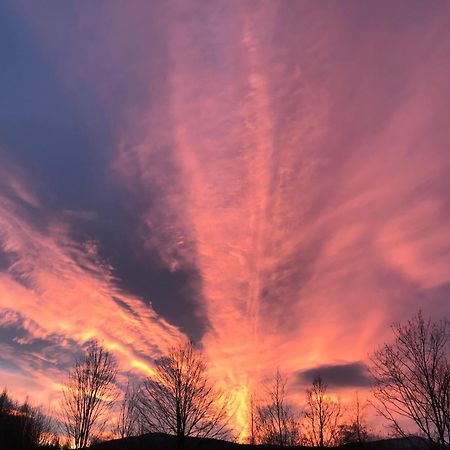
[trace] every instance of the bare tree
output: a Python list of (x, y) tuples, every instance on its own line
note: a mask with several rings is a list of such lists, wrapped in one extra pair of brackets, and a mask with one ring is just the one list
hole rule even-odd
[(252, 392), (249, 398), (249, 409), (248, 413), (249, 429), (248, 443), (251, 445), (255, 445), (257, 442), (256, 430), (257, 410), (255, 396)]
[(360, 394), (356, 393), (354, 408), (354, 415), (352, 423), (355, 431), (356, 437), (356, 441), (360, 443), (367, 441), (368, 435), (366, 422), (365, 417), (365, 410), (367, 406), (367, 401), (362, 405), (360, 401), (359, 395)]
[(356, 398), (347, 423), (339, 425), (339, 444), (341, 445), (351, 443), (360, 443), (365, 442), (369, 439), (364, 410), (368, 403), (361, 404), (358, 393), (356, 393)]
[(137, 406), (138, 392), (134, 384), (128, 380), (123, 396), (119, 406), (119, 410), (116, 424), (113, 428), (113, 433), (120, 438), (135, 436), (140, 433), (139, 412)]
[(311, 445), (323, 448), (326, 446), (333, 446), (338, 444), (338, 434), (341, 416), (341, 406), (340, 402), (332, 399), (327, 393), (327, 385), (319, 375), (313, 381), (311, 389), (307, 389), (307, 400), (305, 412), (307, 435), (306, 440)]
[(417, 315), (404, 324), (397, 323), (392, 326), (394, 337), (393, 343), (386, 344), (374, 353), (371, 359), (372, 363), (371, 372), (374, 379), (374, 405), (382, 416), (389, 420), (395, 431), (402, 435), (406, 435), (405, 424), (405, 419), (412, 421), (425, 436), (433, 443), (443, 447), (450, 444), (450, 375), (449, 352), (450, 332), (449, 321), (445, 319), (437, 321), (425, 320), (420, 310)]
[(98, 435), (102, 433), (106, 425), (107, 418), (106, 414), (110, 409), (113, 403), (115, 395), (115, 380), (117, 372), (117, 363), (112, 355), (96, 342), (89, 346), (85, 355), (77, 361), (68, 376), (63, 388), (63, 394), (62, 409), (65, 428), (69, 439), (73, 441), (75, 448), (82, 448), (87, 446), (94, 435)]
[(206, 376), (207, 364), (203, 355), (193, 347), (192, 343), (184, 343), (171, 349), (167, 357), (158, 358), (155, 362), (155, 375), (145, 380), (142, 385), (139, 393), (137, 405), (147, 430), (177, 435), (178, 447), (184, 448), (186, 436), (205, 437), (224, 437), (227, 433), (227, 410), (228, 400), (221, 391), (213, 386)]
[(284, 447), (296, 445), (300, 442), (300, 434), (299, 421), (293, 407), (287, 402), (286, 387), (286, 379), (284, 379), (278, 370), (275, 376), (270, 382), (267, 389), (267, 403), (257, 408), (256, 427), (256, 434), (258, 443)]

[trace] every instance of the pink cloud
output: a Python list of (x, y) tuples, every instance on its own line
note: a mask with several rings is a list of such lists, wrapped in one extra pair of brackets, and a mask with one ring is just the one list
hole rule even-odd
[[(389, 323), (422, 306), (428, 312), (437, 306), (431, 289), (448, 285), (450, 249), (448, 179), (450, 160), (446, 150), (450, 141), (447, 123), (450, 87), (446, 57), (449, 51), (447, 23), (438, 6), (429, 9), (425, 18), (417, 11), (388, 6), (390, 13), (367, 5), (301, 4), (293, 8), (274, 3), (213, 2), (203, 6), (172, 2), (156, 20), (144, 4), (125, 10), (116, 5), (93, 26), (90, 14), (80, 16), (68, 41), (81, 56), (66, 59), (49, 39), (50, 32), (37, 20), (30, 19), (69, 87), (80, 78), (92, 83), (110, 114), (116, 145), (112, 170), (131, 205), (137, 197), (141, 209), (141, 244), (156, 250), (171, 271), (193, 266), (202, 276), (199, 299), (210, 326), (201, 343), (212, 362), (214, 376), (234, 393), (238, 426), (244, 427), (248, 393), (278, 367), (290, 375), (317, 366), (365, 360), (378, 342), (389, 337)], [(91, 261), (96, 249), (83, 249), (69, 238), (66, 225), (56, 221), (46, 232), (34, 229), (11, 204), (0, 210), (0, 227), (5, 250), (19, 255), (11, 270), (30, 281), (31, 290), (19, 285), (8, 273), (1, 280), (6, 307), (15, 308), (41, 326), (82, 341), (98, 334), (128, 362), (154, 344), (162, 347), (180, 336), (178, 331), (137, 300), (117, 291), (109, 269)], [(108, 74), (132, 70), (146, 101), (127, 109), (116, 108)], [(87, 41), (83, 31), (100, 35), (106, 69), (95, 64), (96, 50), (79, 51)], [(111, 301), (118, 295), (137, 315), (127, 313)], [(146, 17), (153, 19), (158, 39), (142, 25)], [(129, 63), (132, 49), (138, 56)], [(75, 262), (80, 258), (87, 271)]]

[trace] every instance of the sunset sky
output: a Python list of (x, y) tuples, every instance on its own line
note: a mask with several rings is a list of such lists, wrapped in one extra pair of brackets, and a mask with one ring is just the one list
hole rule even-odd
[(185, 336), (201, 346), (211, 362), (211, 376), (233, 393), (236, 427), (244, 430), (247, 398), (277, 367), (288, 377), (290, 394), (300, 402), (310, 379), (319, 371), (334, 392), (344, 397), (367, 391), (370, 382), (365, 365), (370, 353), (390, 337), (389, 326), (422, 308), (426, 315), (441, 317), (450, 314), (450, 3), (445, 1), (230, 1), (34, 1), (8, 0), (0, 3), (0, 384), (21, 400), (28, 394), (35, 403), (56, 406), (64, 373), (90, 340), (97, 337), (118, 359), (122, 370), (141, 376), (151, 373), (152, 361)]

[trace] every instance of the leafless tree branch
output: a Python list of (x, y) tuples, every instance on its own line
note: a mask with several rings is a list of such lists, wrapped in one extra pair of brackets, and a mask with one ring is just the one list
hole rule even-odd
[(227, 406), (229, 402), (226, 396), (209, 381), (206, 374), (207, 366), (206, 361), (201, 353), (197, 351), (191, 343), (186, 343), (173, 348), (169, 352), (168, 356), (156, 360), (155, 367), (155, 376), (146, 379), (141, 386), (137, 401), (137, 406), (147, 430), (173, 434), (177, 436), (178, 445), (183, 448), (186, 436), (221, 438), (228, 434)]
[(449, 358), (450, 328), (447, 318), (433, 323), (432, 319), (425, 320), (420, 310), (415, 317), (404, 324), (395, 323), (392, 327), (394, 335), (394, 340), (392, 344), (386, 344), (375, 352), (371, 359), (371, 372), (374, 379), (374, 385), (373, 392), (375, 400), (373, 404), (381, 415), (389, 421), (396, 432), (402, 435), (407, 435), (404, 425), (404, 418), (414, 422), (421, 433), (427, 437), (431, 443), (444, 447), (450, 444), (450, 369)]
[(101, 434), (105, 427), (107, 418), (106, 413), (110, 410), (115, 398), (115, 380), (117, 372), (117, 364), (113, 356), (96, 342), (89, 346), (84, 357), (77, 361), (69, 373), (63, 388), (63, 394), (62, 409), (65, 428), (68, 436), (73, 442), (76, 448), (82, 448), (88, 446), (94, 433)]

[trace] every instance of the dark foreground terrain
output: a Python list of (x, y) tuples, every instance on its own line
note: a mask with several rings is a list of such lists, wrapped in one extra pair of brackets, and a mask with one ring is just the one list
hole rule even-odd
[[(89, 448), (99, 450), (177, 450), (177, 443), (175, 437), (168, 435), (155, 433), (151, 433), (136, 437), (107, 441)], [(336, 449), (355, 450), (424, 450), (428, 449), (427, 441), (420, 438), (399, 438), (397, 439), (390, 439), (361, 443), (357, 443), (347, 444), (340, 447), (335, 447)], [(276, 447), (264, 446), (254, 446), (246, 444), (241, 444), (220, 440), (210, 439), (188, 438), (186, 442), (186, 450), (238, 450), (261, 449), (273, 449)], [(292, 449), (314, 449), (311, 447), (289, 447)]]

